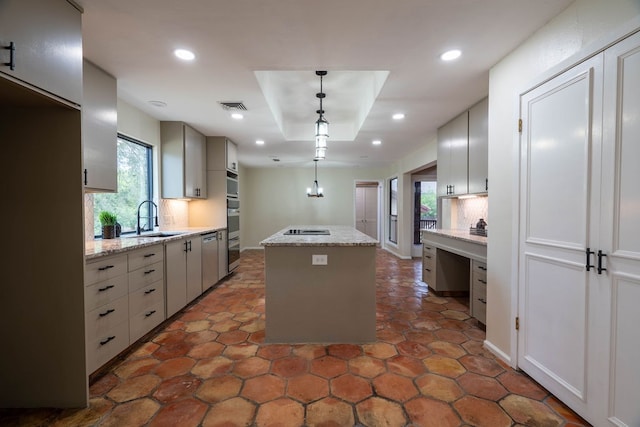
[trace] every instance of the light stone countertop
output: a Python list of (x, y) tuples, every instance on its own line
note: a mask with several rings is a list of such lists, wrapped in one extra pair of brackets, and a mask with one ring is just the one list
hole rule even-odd
[(224, 229), (225, 228), (201, 227), (187, 227), (178, 229), (163, 229), (155, 232), (176, 232), (183, 233), (178, 235), (163, 237), (154, 237), (144, 236), (153, 232), (142, 233), (140, 236), (134, 235), (112, 239), (105, 239), (89, 240), (85, 242), (85, 260), (87, 261), (106, 256), (120, 253), (167, 242), (193, 236)]
[(479, 244), (487, 246), (487, 236), (479, 236), (470, 234), (469, 230), (449, 229), (421, 229), (421, 232), (425, 232), (452, 238), (455, 239)]
[[(378, 244), (378, 241), (352, 227), (347, 226), (327, 225), (290, 225), (260, 242), (260, 246), (374, 246)], [(328, 235), (283, 235), (288, 229), (311, 229), (315, 230), (322, 229), (327, 229), (331, 233)]]

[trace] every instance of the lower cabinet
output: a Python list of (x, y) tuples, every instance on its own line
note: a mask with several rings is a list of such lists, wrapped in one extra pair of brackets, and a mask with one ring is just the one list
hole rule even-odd
[(199, 236), (165, 243), (166, 277), (166, 314), (169, 318), (202, 293), (202, 261), (201, 257), (202, 245), (202, 238)]
[(486, 309), (487, 301), (486, 297), (487, 293), (487, 270), (486, 263), (475, 260), (472, 260), (471, 275), (472, 273), (470, 299), (470, 306), (471, 316), (475, 318), (483, 324), (486, 324)]
[(164, 251), (162, 245), (157, 245), (133, 251), (128, 254), (129, 264), (129, 303), (128, 307), (129, 313), (129, 325), (130, 343), (135, 342), (165, 319), (164, 294)]
[(131, 251), (126, 254), (102, 257), (94, 261), (87, 262), (85, 270), (85, 323), (87, 366), (87, 374), (92, 373), (121, 352), (165, 319), (164, 292), (164, 246), (160, 244)]
[(85, 270), (85, 322), (87, 369), (87, 373), (91, 373), (125, 349), (129, 344), (129, 320), (128, 297), (127, 254), (112, 256), (102, 257), (95, 261), (87, 263)]

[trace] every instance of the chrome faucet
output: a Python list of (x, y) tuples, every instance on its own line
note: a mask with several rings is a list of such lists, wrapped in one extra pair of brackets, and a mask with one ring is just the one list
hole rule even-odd
[[(153, 205), (155, 208), (155, 217), (154, 227), (158, 227), (159, 226), (158, 221), (158, 206), (151, 200), (145, 200), (139, 204), (137, 211), (137, 235), (140, 235), (142, 231), (147, 231), (146, 228), (149, 227), (150, 221), (147, 221), (146, 226), (145, 224), (145, 229), (143, 230), (140, 225), (140, 217), (141, 219), (140, 212), (141, 208), (145, 203), (149, 203)], [(146, 215), (147, 220), (151, 220), (152, 216), (151, 215), (147, 216)]]

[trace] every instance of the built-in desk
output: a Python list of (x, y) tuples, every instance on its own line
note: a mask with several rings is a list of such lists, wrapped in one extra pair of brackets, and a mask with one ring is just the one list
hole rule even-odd
[(471, 235), (467, 230), (422, 230), (423, 254), (423, 270), (422, 279), (435, 294), (445, 296), (470, 295), (470, 314), (484, 324), (486, 320), (486, 287), (487, 283), (486, 270), (487, 237)]

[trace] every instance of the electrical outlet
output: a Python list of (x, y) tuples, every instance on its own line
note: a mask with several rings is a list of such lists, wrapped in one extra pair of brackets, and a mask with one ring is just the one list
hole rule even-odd
[(312, 255), (312, 265), (328, 265), (328, 257), (325, 253), (325, 255)]

